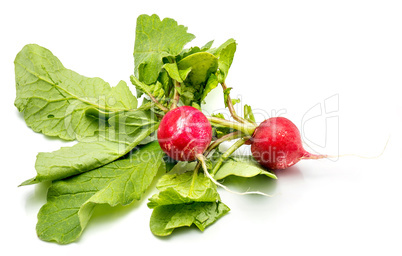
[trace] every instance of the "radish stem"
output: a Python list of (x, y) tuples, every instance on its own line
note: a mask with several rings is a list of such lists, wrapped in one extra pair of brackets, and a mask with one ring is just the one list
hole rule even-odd
[(236, 150), (243, 145), (246, 141), (250, 139), (250, 136), (248, 136), (240, 139), (236, 142), (226, 151), (221, 156), (218, 161), (215, 165), (211, 172), (213, 176), (214, 175), (215, 175), (225, 160)]
[(243, 133), (239, 131), (235, 131), (237, 132), (234, 132), (227, 134), (216, 140), (208, 147), (204, 153), (204, 156), (207, 157), (210, 152), (222, 143), (222, 142), (231, 140), (239, 138), (243, 135)]
[(177, 89), (177, 87), (180, 87), (181, 86), (179, 82), (178, 81), (174, 81), (174, 90), (173, 103), (171, 107), (171, 109), (176, 108), (178, 104), (180, 99), (180, 95)]
[(216, 117), (208, 116), (206, 116), (207, 118), (211, 123), (221, 125), (227, 127), (232, 128), (236, 130), (240, 131), (247, 135), (252, 135), (254, 132), (256, 128), (256, 125), (249, 123), (248, 124), (231, 121), (224, 119)]
[[(216, 140), (211, 144), (209, 146), (205, 151), (203, 155), (205, 156), (203, 157), (207, 157), (212, 150), (219, 146), (222, 142), (231, 140), (239, 138), (244, 134), (239, 131), (238, 131), (231, 133), (227, 134)], [(201, 161), (198, 161), (198, 162), (195, 168), (196, 172), (201, 166)]]
[[(243, 118), (237, 115), (237, 113), (236, 113), (230, 96), (228, 93), (227, 98), (227, 104), (229, 111), (234, 119), (240, 123), (249, 124), (250, 122)], [(227, 87), (225, 83), (223, 82), (222, 81), (221, 85), (224, 91), (227, 90)]]

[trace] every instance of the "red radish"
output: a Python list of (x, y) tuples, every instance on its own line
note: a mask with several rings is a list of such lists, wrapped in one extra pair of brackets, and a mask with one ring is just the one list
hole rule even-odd
[(303, 148), (300, 133), (297, 127), (289, 120), (283, 117), (273, 117), (275, 118), (270, 118), (261, 123), (256, 129), (251, 140), (251, 149), (253, 157), (262, 165), (272, 170), (285, 169), (295, 164), (302, 159), (315, 159), (324, 158), (327, 156), (321, 155), (315, 155), (308, 152)]
[(162, 119), (157, 133), (158, 141), (163, 151), (170, 157), (179, 161), (192, 161), (196, 159), (198, 154), (202, 154), (209, 145), (212, 138), (212, 128), (208, 120), (202, 112), (195, 108), (190, 106), (182, 106), (170, 110)]

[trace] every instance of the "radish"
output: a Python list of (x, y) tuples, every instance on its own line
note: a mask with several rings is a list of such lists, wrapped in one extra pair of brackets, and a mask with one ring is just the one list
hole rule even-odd
[(210, 144), (212, 137), (212, 127), (208, 120), (202, 112), (195, 108), (190, 106), (181, 106), (173, 109), (166, 113), (162, 119), (157, 133), (158, 141), (163, 151), (171, 158), (180, 161), (192, 161), (196, 159), (198, 155), (201, 155)]
[(214, 183), (231, 193), (243, 195), (250, 194), (258, 194), (266, 196), (271, 196), (264, 193), (250, 191), (242, 193), (232, 191), (230, 189), (216, 181), (208, 171), (206, 164), (206, 159), (203, 154), (211, 143), (212, 137), (212, 128), (210, 123), (207, 118), (202, 112), (195, 108), (190, 106), (181, 106), (168, 111), (162, 119), (157, 133), (158, 141), (160, 146), (165, 153), (174, 160), (183, 161), (192, 161), (197, 159), (202, 167), (205, 175)]
[(308, 152), (303, 148), (300, 132), (296, 126), (288, 119), (283, 117), (274, 117), (266, 120), (257, 127), (251, 139), (251, 148), (252, 154), (256, 161), (265, 167), (272, 170), (278, 170), (287, 168), (295, 164), (302, 159), (318, 159), (328, 157), (324, 155), (315, 155)]

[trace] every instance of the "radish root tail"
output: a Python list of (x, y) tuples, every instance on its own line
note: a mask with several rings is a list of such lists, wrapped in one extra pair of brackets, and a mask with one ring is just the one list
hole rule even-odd
[(384, 153), (388, 145), (390, 138), (391, 137), (389, 137), (386, 142), (383, 149), (378, 155), (372, 156), (366, 156), (355, 154), (351, 154), (333, 155), (322, 155), (312, 154), (308, 152), (307, 152), (300, 158), (303, 159), (316, 159), (331, 158), (348, 157), (348, 156), (352, 157), (356, 157), (366, 159), (376, 159), (382, 156)]

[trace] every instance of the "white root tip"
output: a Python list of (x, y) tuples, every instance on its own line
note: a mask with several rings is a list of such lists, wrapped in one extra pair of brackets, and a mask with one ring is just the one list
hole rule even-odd
[(356, 157), (364, 159), (376, 159), (380, 157), (384, 154), (389, 142), (390, 138), (390, 136), (389, 136), (382, 150), (379, 154), (372, 156), (368, 156), (356, 154), (350, 154), (332, 155), (319, 155), (311, 154), (307, 152), (309, 154), (306, 156), (304, 156), (300, 159), (314, 159), (331, 158), (350, 157)]

